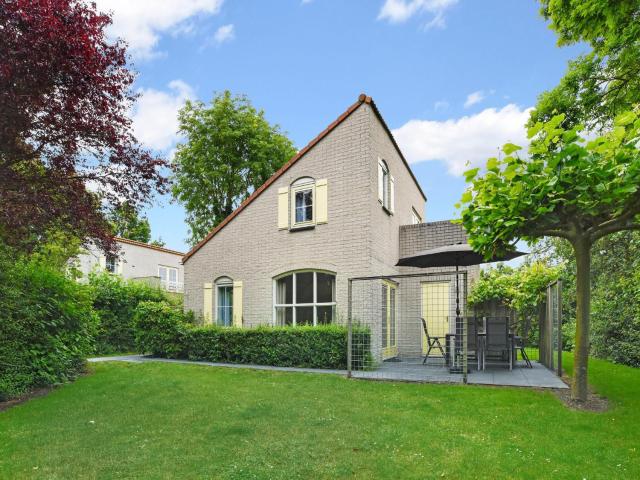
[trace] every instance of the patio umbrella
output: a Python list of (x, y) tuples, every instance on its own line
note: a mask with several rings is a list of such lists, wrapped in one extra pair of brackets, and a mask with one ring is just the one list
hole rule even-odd
[(509, 252), (502, 256), (497, 256), (487, 260), (480, 254), (474, 251), (468, 243), (459, 242), (454, 244), (421, 251), (406, 257), (401, 258), (395, 266), (406, 266), (422, 268), (437, 267), (456, 267), (456, 316), (460, 316), (459, 299), (459, 287), (458, 272), (460, 266), (470, 266), (499, 261), (505, 261), (513, 259), (527, 253), (517, 251)]

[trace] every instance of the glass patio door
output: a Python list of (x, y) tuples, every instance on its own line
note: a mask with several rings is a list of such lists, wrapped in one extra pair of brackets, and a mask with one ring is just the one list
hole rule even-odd
[(396, 304), (396, 285), (386, 281), (382, 283), (381, 322), (381, 343), (383, 360), (398, 356), (397, 339)]
[[(422, 283), (422, 315), (427, 325), (428, 332), (431, 337), (440, 337), (444, 338), (450, 331), (449, 315), (451, 306), (450, 301), (450, 282), (447, 281), (443, 282), (426, 282)], [(422, 333), (422, 346), (423, 354), (427, 354), (428, 348), (427, 339), (424, 330)], [(442, 339), (441, 343), (444, 347), (444, 342)], [(432, 353), (439, 353), (432, 350)]]

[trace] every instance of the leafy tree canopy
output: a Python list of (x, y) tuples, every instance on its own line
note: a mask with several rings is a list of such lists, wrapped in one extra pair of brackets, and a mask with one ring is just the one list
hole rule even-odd
[[(111, 43), (106, 39), (105, 30), (112, 18), (96, 11), (94, 4), (80, 0), (4, 1), (0, 10), (0, 147), (0, 237), (9, 244), (25, 251), (32, 251), (38, 243), (46, 243), (45, 233), (57, 230), (71, 232), (80, 238), (92, 239), (108, 248), (113, 246), (101, 208), (104, 203), (114, 205), (123, 199), (136, 206), (147, 201), (155, 189), (164, 190), (167, 182), (160, 172), (165, 163), (140, 147), (132, 132), (129, 111), (136, 97), (131, 88), (135, 75), (127, 68), (125, 46), (122, 42)], [(92, 185), (92, 194), (86, 187)]]
[(109, 220), (111, 224), (113, 233), (116, 236), (145, 243), (149, 243), (151, 239), (151, 228), (147, 218), (139, 216), (135, 208), (127, 202), (124, 202), (109, 214)]
[(559, 46), (583, 42), (591, 46), (591, 51), (570, 62), (567, 72), (556, 87), (542, 94), (531, 115), (530, 126), (540, 121), (547, 121), (560, 112), (565, 114), (564, 124), (568, 127), (583, 123), (592, 130), (610, 127), (612, 118), (640, 102), (640, 2), (636, 0), (541, 0), (541, 13), (550, 23), (549, 27), (557, 33)]
[(184, 205), (190, 230), (189, 243), (195, 244), (232, 212), (253, 191), (260, 186), (296, 152), (292, 142), (282, 133), (277, 125), (272, 125), (265, 119), (263, 111), (256, 110), (246, 96), (234, 96), (228, 90), (215, 96), (209, 104), (188, 101), (179, 114), (179, 130), (186, 138), (185, 142), (177, 146), (175, 158), (175, 182), (173, 190), (174, 197)]
[(525, 315), (534, 313), (537, 307), (545, 298), (546, 287), (551, 283), (559, 278), (560, 271), (559, 267), (551, 267), (542, 262), (525, 263), (516, 269), (501, 264), (495, 268), (481, 271), (480, 278), (474, 284), (468, 299), (469, 305), (477, 305), (489, 300), (500, 300), (507, 306)]
[(465, 177), (472, 185), (463, 195), (462, 223), (471, 236), (470, 243), (488, 257), (510, 250), (517, 239), (533, 240), (545, 236), (557, 236), (573, 241), (582, 237), (592, 243), (607, 234), (622, 230), (640, 228), (637, 217), (640, 212), (640, 153), (637, 146), (640, 136), (640, 120), (636, 112), (630, 111), (617, 117), (613, 130), (587, 142), (579, 134), (580, 126), (567, 130), (561, 126), (565, 116), (559, 114), (547, 123), (539, 122), (528, 130), (530, 138), (535, 137), (530, 148), (530, 158), (521, 158), (517, 153), (521, 147), (507, 143), (503, 148), (504, 158), (490, 158), (487, 162), (485, 175), (478, 176), (479, 168), (466, 171)]

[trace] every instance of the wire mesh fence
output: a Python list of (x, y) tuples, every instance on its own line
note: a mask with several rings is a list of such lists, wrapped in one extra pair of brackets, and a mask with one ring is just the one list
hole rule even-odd
[(467, 272), (440, 271), (428, 273), (356, 278), (349, 280), (349, 304), (350, 342), (349, 369), (353, 377), (369, 378), (432, 381), (466, 381), (469, 346), (472, 354), (477, 354), (478, 348), (468, 341), (467, 333), (470, 323), (466, 314)]

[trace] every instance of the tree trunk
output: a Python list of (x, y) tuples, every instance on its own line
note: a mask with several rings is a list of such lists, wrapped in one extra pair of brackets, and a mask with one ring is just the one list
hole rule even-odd
[(591, 260), (590, 256), (591, 244), (589, 238), (578, 238), (573, 243), (576, 259), (576, 327), (574, 357), (574, 371), (571, 392), (572, 398), (579, 401), (587, 401), (587, 374), (589, 350), (590, 300), (590, 268)]

